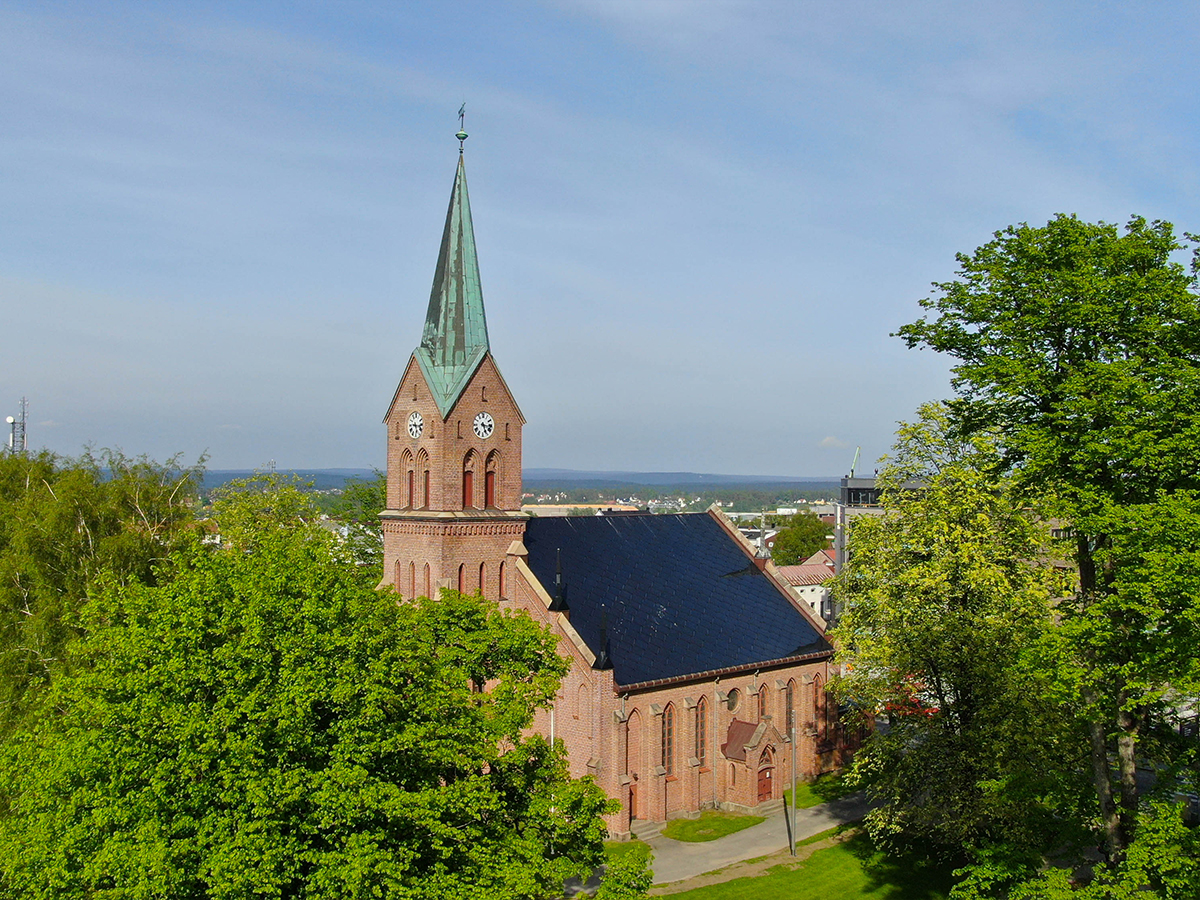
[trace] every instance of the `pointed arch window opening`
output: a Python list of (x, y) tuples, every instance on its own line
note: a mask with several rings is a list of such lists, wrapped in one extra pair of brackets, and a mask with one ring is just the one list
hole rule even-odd
[(707, 766), (707, 702), (706, 697), (702, 695), (697, 702), (696, 711), (695, 750), (694, 756), (702, 767)]
[(675, 727), (674, 718), (674, 704), (669, 704), (663, 711), (662, 724), (662, 748), (661, 763), (668, 777), (674, 774)]
[(500, 460), (498, 451), (492, 451), (487, 458), (485, 466), (484, 507), (488, 509), (493, 509), (497, 507), (496, 489), (498, 472)]

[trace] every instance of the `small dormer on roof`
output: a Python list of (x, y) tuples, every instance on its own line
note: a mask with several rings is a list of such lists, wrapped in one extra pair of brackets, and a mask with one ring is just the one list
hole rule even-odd
[(488, 337), (463, 157), (461, 150), (445, 224), (421, 343), (414, 354), (443, 418), (447, 417), (490, 348)]

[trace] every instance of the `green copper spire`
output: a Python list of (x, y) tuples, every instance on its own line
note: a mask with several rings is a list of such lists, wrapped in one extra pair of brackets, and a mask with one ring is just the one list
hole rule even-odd
[(422, 339), (415, 356), (443, 417), (448, 415), (489, 349), (489, 344), (463, 159), (461, 151), (440, 249)]

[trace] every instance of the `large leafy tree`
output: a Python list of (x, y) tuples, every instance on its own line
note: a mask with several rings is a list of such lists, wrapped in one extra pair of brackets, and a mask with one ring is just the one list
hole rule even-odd
[(850, 558), (834, 584), (834, 592), (845, 611), (834, 632), (844, 673), (835, 686), (840, 697), (879, 715), (880, 725), (856, 757), (854, 774), (868, 786), (875, 804), (866, 821), (875, 842), (893, 848), (918, 846), (942, 856), (977, 863), (1002, 853), (1006, 860), (1035, 861), (1046, 848), (1079, 839), (1081, 798), (1079, 734), (1065, 708), (1055, 701), (1052, 679), (1036, 662), (1037, 651), (1051, 625), (1051, 598), (1057, 593), (1055, 569), (1040, 564), (1049, 535), (1013, 493), (1011, 481), (999, 475), (1000, 457), (992, 436), (955, 437), (944, 406), (927, 405), (919, 422), (901, 427), (893, 454), (879, 474), (882, 514), (855, 520)]
[(223, 546), (194, 544), (173, 554), (168, 575), (153, 584), (109, 578), (82, 611), (83, 637), (72, 645), (72, 665), (54, 682), (42, 715), (12, 737), (0, 758), (0, 895), (25, 897), (534, 898), (560, 895), (564, 878), (595, 866), (601, 857), (607, 799), (591, 780), (570, 780), (561, 752), (525, 732), (535, 708), (551, 701), (564, 668), (551, 636), (527, 617), (503, 612), (482, 599), (445, 591), (440, 598), (400, 603), (392, 591), (379, 591), (337, 538), (306, 522), (315, 510), (295, 488), (258, 483), (227, 495), (217, 506)]
[(160, 464), (144, 458), (130, 458), (116, 450), (67, 459), (50, 454), (0, 454), (0, 738), (41, 699), (44, 688), (63, 666), (67, 644), (79, 633), (79, 619), (87, 598), (101, 574), (113, 584), (156, 583), (164, 569), (163, 563), (192, 529), (199, 467), (181, 467), (177, 458)]
[(833, 532), (832, 526), (824, 522), (815, 514), (807, 510), (791, 517), (786, 524), (777, 534), (771, 552), (773, 560), (779, 565), (795, 565), (822, 549), (829, 547), (829, 540)]
[[(1119, 858), (1136, 831), (1139, 813), (1136, 764), (1164, 746), (1148, 739), (1147, 727), (1165, 696), (1194, 694), (1197, 684), (1195, 647), (1200, 636), (1200, 594), (1195, 565), (1200, 556), (1200, 307), (1195, 276), (1172, 258), (1183, 248), (1169, 223), (1133, 218), (1124, 229), (1060, 215), (1043, 227), (1012, 226), (970, 255), (959, 255), (957, 279), (936, 286), (936, 295), (922, 302), (929, 315), (899, 331), (909, 345), (927, 347), (955, 358), (952, 413), (960, 435), (994, 432), (1019, 491), (1070, 530), (1064, 552), (1073, 562), (1078, 582), (1055, 610), (1061, 622), (1056, 678), (1071, 695), (1087, 728), (1096, 803), (1108, 850)], [(1112, 753), (1120, 765), (1115, 787), (1108, 761)]]

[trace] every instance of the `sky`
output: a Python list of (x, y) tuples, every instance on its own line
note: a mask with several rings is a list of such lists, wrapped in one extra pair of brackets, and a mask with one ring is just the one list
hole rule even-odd
[(524, 466), (818, 477), (844, 475), (861, 446), (860, 472), (889, 449), (897, 422), (912, 419), (920, 403), (949, 396), (949, 361), (889, 335), (918, 316), (931, 283), (953, 278), (956, 252), (969, 252), (1012, 223), (1043, 224), (1058, 212), (1123, 224), (1134, 213), (1200, 232), (1199, 6), (1193, 3), (907, 3), (602, 0), (367, 3), (63, 3), (4, 0), (0, 23), (0, 416), (28, 397), (30, 446), (73, 456), (89, 446), (190, 462), (205, 454), (212, 469), (382, 466), (386, 444), (381, 419), (421, 332), (458, 152), (458, 106), (466, 101), (466, 164), (492, 352), (525, 415)]

